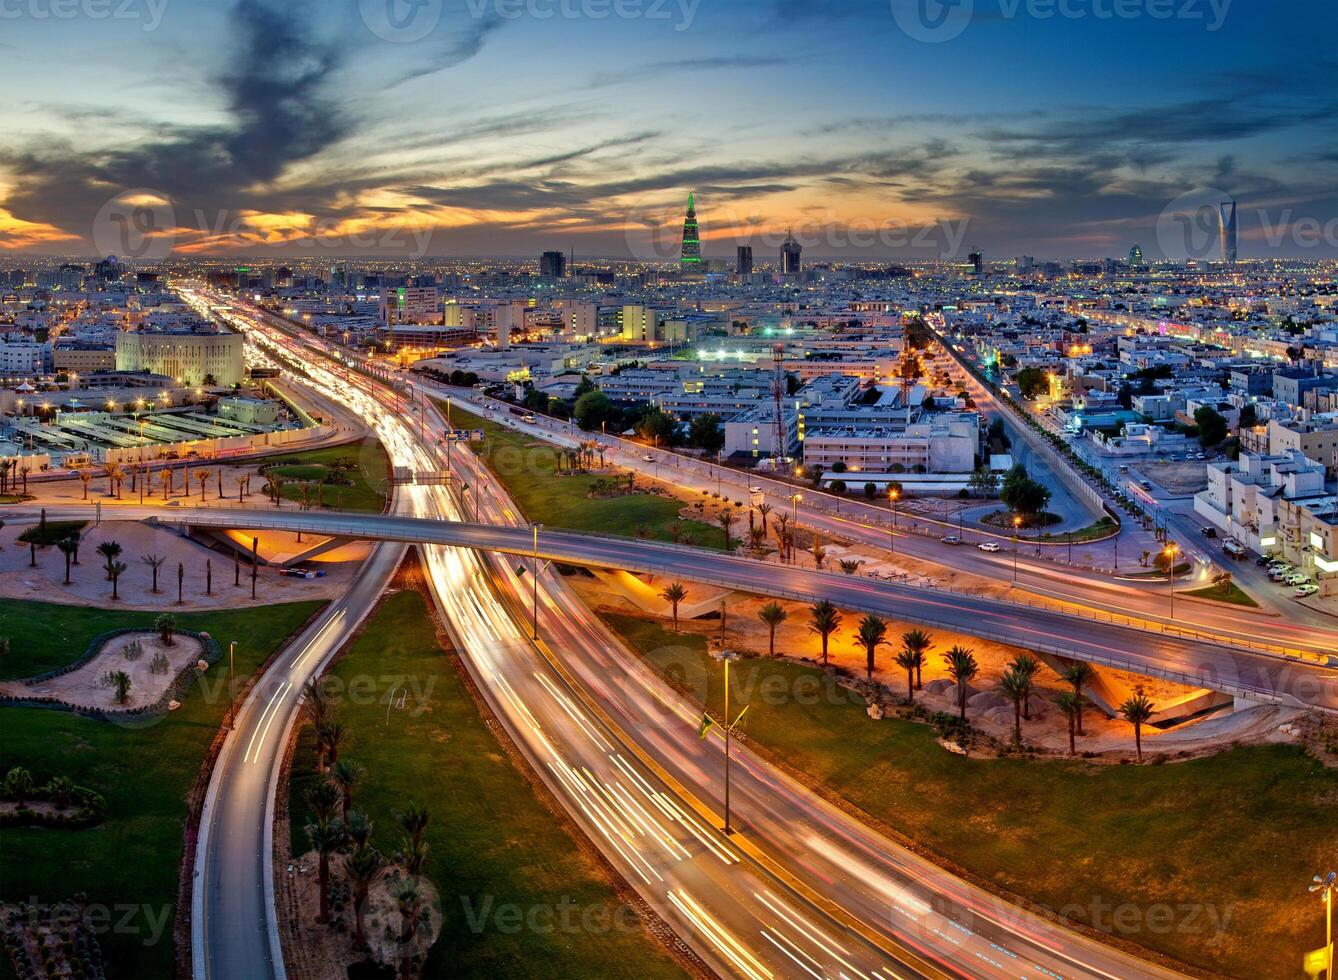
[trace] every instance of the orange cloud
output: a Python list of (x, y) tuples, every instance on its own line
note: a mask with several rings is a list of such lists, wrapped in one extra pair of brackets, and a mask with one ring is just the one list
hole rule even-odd
[(77, 236), (69, 234), (50, 224), (29, 222), (15, 217), (7, 210), (0, 207), (0, 250), (20, 250), (51, 243), (77, 240)]

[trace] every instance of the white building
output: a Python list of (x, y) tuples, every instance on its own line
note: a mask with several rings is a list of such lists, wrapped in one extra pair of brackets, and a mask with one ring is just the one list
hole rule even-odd
[(177, 329), (127, 331), (118, 334), (116, 344), (116, 370), (131, 372), (146, 372), (172, 378), (186, 385), (201, 385), (210, 377), (217, 386), (230, 386), (242, 382), (244, 375), (243, 347), (245, 338), (239, 333), (214, 329), (212, 325), (200, 323), (192, 327)]

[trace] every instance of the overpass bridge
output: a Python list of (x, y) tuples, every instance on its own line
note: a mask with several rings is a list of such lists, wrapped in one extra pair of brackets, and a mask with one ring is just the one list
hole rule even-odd
[(810, 602), (826, 599), (846, 609), (970, 635), (1227, 694), (1253, 702), (1319, 709), (1338, 714), (1338, 658), (1328, 651), (1261, 649), (1234, 643), (1226, 637), (1102, 614), (1089, 618), (1069, 610), (881, 581), (861, 576), (807, 569), (679, 545), (572, 532), (473, 524), (384, 515), (219, 508), (181, 509), (166, 515), (160, 510), (135, 516), (185, 528), (298, 532), (335, 538), (374, 540), (486, 550), (587, 567), (605, 567), (688, 580), (753, 593)]

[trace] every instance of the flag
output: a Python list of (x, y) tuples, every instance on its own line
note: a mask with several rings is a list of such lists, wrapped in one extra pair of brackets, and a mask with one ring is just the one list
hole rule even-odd
[(699, 730), (699, 739), (705, 739), (715, 723), (708, 715), (704, 715)]

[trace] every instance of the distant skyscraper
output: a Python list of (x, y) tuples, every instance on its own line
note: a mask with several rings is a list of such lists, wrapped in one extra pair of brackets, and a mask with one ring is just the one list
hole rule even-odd
[(737, 246), (737, 258), (736, 271), (739, 276), (746, 276), (751, 274), (753, 270), (753, 251), (751, 246)]
[(1236, 205), (1235, 201), (1221, 202), (1219, 212), (1221, 256), (1222, 264), (1234, 264), (1237, 259), (1237, 226)]
[(1144, 258), (1140, 245), (1136, 244), (1130, 249), (1128, 256), (1128, 263), (1132, 266), (1142, 266), (1144, 263)]
[(565, 275), (566, 259), (565, 254), (561, 251), (544, 251), (540, 259), (540, 274), (545, 277), (560, 278)]
[(680, 262), (683, 270), (688, 271), (696, 271), (700, 269), (701, 261), (701, 250), (698, 224), (695, 209), (695, 195), (690, 192), (684, 223)]
[(973, 275), (978, 276), (984, 276), (984, 262), (983, 255), (979, 250), (969, 253), (968, 260), (971, 266)]
[(802, 247), (794, 238), (791, 232), (787, 232), (787, 236), (781, 246), (780, 259), (781, 271), (783, 275), (799, 275), (801, 271), (801, 259)]

